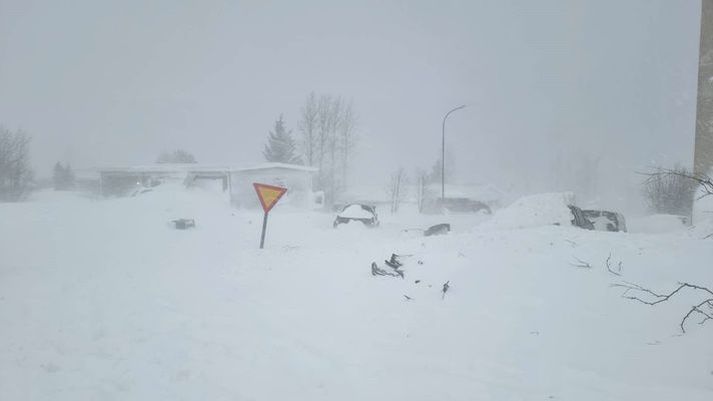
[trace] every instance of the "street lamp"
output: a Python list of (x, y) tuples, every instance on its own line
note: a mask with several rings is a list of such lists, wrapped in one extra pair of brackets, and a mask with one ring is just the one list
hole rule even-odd
[(444, 204), (445, 194), (445, 127), (446, 121), (449, 115), (454, 112), (458, 110), (462, 109), (466, 107), (466, 105), (461, 105), (451, 110), (446, 113), (443, 119), (442, 126), (442, 155), (441, 159), (442, 163), (441, 174), (441, 182), (442, 186), (441, 197), (441, 203)]

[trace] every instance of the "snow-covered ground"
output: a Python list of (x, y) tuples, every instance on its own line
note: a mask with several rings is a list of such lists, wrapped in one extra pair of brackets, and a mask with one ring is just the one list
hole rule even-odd
[[(381, 228), (369, 229), (352, 224), (332, 229), (333, 215), (277, 207), (271, 212), (265, 250), (257, 249), (262, 218), (259, 212), (234, 210), (212, 192), (160, 189), (134, 198), (95, 200), (68, 193), (43, 192), (27, 203), (0, 204), (0, 400), (667, 400), (713, 400), (713, 322), (701, 326), (692, 321), (684, 336), (677, 325), (699, 295), (692, 292), (653, 307), (620, 298), (622, 290), (609, 285), (626, 279), (665, 292), (683, 280), (713, 287), (713, 240), (699, 240), (683, 231), (664, 234), (610, 233), (551, 226), (507, 230), (478, 225), (486, 216), (421, 216), (406, 210), (395, 217), (380, 210)], [(371, 276), (370, 263), (388, 258), (392, 252), (405, 255), (405, 279)], [(440, 222), (451, 222), (454, 231), (448, 235), (424, 238), (406, 230)], [(197, 228), (183, 231), (172, 229), (170, 219), (196, 218)], [(613, 266), (622, 261), (621, 277), (608, 273), (603, 265), (610, 254)], [(574, 267), (578, 259), (592, 264), (592, 269)], [(443, 298), (441, 288), (447, 280), (451, 287)]]

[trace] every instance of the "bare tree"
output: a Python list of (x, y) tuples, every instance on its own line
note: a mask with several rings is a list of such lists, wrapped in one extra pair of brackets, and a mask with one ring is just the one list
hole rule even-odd
[(425, 184), (427, 180), (426, 174), (422, 172), (418, 171), (416, 173), (416, 177), (418, 177), (416, 199), (417, 197), (417, 207), (420, 214), (423, 210), (424, 201), (426, 193), (426, 188)]
[(339, 164), (338, 159), (339, 155), (338, 148), (339, 141), (338, 134), (338, 129), (341, 123), (343, 104), (341, 97), (335, 97), (328, 105), (328, 111), (327, 125), (326, 129), (328, 133), (327, 138), (327, 147), (328, 165), (322, 167), (327, 167), (325, 173), (327, 192), (332, 200), (332, 202), (341, 186), (337, 179), (337, 171)]
[(345, 105), (340, 123), (339, 130), (341, 154), (341, 166), (342, 182), (345, 187), (347, 184), (348, 176), (351, 158), (355, 151), (357, 141), (356, 130), (357, 121), (352, 106), (352, 102), (350, 101)]
[(347, 102), (341, 96), (323, 95), (317, 96), (312, 92), (307, 98), (305, 103), (301, 110), (301, 117), (299, 125), (302, 136), (302, 145), (303, 159), (311, 166), (319, 168), (315, 181), (315, 188), (325, 191), (325, 204), (332, 204), (337, 196), (338, 192), (346, 188), (350, 160), (353, 154), (356, 142), (356, 118), (351, 102)]
[(314, 166), (316, 161), (317, 134), (318, 110), (318, 104), (316, 96), (313, 91), (307, 98), (305, 103), (302, 107), (301, 112), (301, 119), (299, 123), (299, 129), (303, 137), (302, 144), (302, 152), (307, 165)]
[(323, 95), (319, 97), (317, 105), (318, 114), (317, 123), (318, 132), (317, 139), (317, 166), (319, 170), (317, 178), (318, 184), (320, 187), (324, 188), (324, 170), (325, 158), (327, 151), (330, 134), (330, 123), (332, 119), (331, 114), (332, 106), (331, 108), (332, 97), (328, 95)]
[(698, 186), (700, 189), (700, 194), (698, 199), (713, 195), (713, 178), (705, 174), (698, 173), (694, 174), (684, 169), (672, 169), (670, 170), (660, 170), (654, 173), (646, 174), (650, 177), (659, 176), (676, 176), (693, 182), (694, 186)]
[(389, 195), (391, 203), (391, 207), (390, 209), (391, 213), (395, 213), (398, 211), (400, 204), (407, 195), (406, 185), (407, 183), (407, 179), (404, 168), (400, 168), (391, 175), (387, 188), (387, 194)]
[(29, 146), (31, 139), (25, 132), (20, 130), (13, 132), (0, 125), (0, 201), (18, 201), (24, 199), (30, 191), (33, 177), (33, 173), (30, 167), (29, 152)]

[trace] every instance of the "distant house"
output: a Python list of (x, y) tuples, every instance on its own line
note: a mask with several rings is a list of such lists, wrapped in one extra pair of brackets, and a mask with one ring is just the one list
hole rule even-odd
[(106, 196), (125, 196), (134, 194), (137, 191), (152, 187), (167, 182), (182, 182), (186, 179), (189, 169), (197, 166), (193, 164), (156, 164), (154, 165), (145, 165), (119, 166), (107, 167), (99, 169), (99, 186), (101, 195)]
[(286, 187), (288, 191), (280, 203), (302, 208), (310, 208), (313, 202), (312, 189), (312, 178), (317, 169), (305, 166), (277, 163), (266, 163), (250, 167), (240, 167), (193, 164), (159, 164), (100, 168), (99, 173), (99, 186), (102, 196), (128, 196), (152, 187), (170, 182), (179, 183), (188, 187), (199, 186), (214, 183), (211, 187), (221, 189), (225, 192), (229, 193), (231, 204), (237, 207), (253, 208), (260, 207), (252, 183), (261, 183)]
[(256, 182), (289, 188), (280, 203), (302, 208), (311, 208), (313, 204), (312, 188), (313, 184), (313, 174), (319, 170), (312, 167), (279, 163), (267, 163), (252, 167), (230, 170), (230, 191), (231, 203), (235, 206), (253, 208), (260, 207), (252, 184)]

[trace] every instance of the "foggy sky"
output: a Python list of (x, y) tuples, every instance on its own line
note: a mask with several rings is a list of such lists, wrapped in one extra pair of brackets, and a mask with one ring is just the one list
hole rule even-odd
[(655, 163), (692, 162), (698, 53), (700, 2), (684, 0), (415, 1), (369, 2), (324, 1), (244, 2), (222, 1), (54, 1), (0, 0), (0, 123), (12, 129), (21, 128), (33, 135), (32, 159), (39, 175), (47, 175), (55, 161), (67, 161), (78, 167), (153, 162), (159, 152), (180, 147), (192, 151), (200, 162), (246, 164), (259, 161), (267, 133), (281, 112), (296, 135), (299, 108), (310, 91), (340, 95), (352, 100), (359, 119), (359, 161), (366, 161), (354, 178), (382, 178), (396, 166), (429, 168), (440, 152), (441, 117), (449, 109), (463, 103), (469, 107), (452, 115), (448, 125), (447, 142), (461, 180), (541, 187), (551, 186), (553, 160), (583, 153), (602, 157), (602, 176), (631, 181), (631, 173)]

